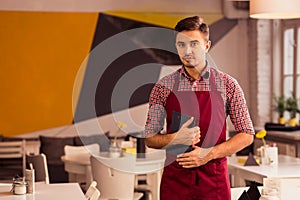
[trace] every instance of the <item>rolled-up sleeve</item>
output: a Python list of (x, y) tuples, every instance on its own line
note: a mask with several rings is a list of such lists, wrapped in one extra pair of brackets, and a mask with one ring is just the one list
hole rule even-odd
[(149, 108), (146, 122), (145, 127), (145, 132), (144, 130), (145, 137), (150, 136), (148, 135), (158, 133), (163, 129), (166, 115), (165, 109), (165, 105), (167, 98), (168, 94), (170, 93), (169, 89), (168, 89), (161, 84), (157, 83), (153, 88), (150, 94), (149, 103)]
[(227, 113), (229, 114), (231, 121), (234, 126), (237, 133), (244, 132), (250, 134), (255, 134), (252, 121), (249, 113), (245, 98), (242, 89), (238, 83), (235, 79), (231, 78), (232, 79), (228, 79), (228, 83), (226, 88), (227, 92)]

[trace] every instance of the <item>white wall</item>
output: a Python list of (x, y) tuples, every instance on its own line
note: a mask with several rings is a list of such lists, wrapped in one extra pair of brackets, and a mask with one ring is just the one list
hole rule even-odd
[(243, 89), (247, 100), (249, 99), (249, 93), (248, 72), (247, 74), (248, 68), (248, 51), (247, 20), (239, 20), (239, 24), (235, 27), (226, 35), (211, 49), (209, 53), (215, 62), (219, 69), (227, 73), (233, 77), (239, 82)]
[[(228, 33), (210, 50), (209, 54), (213, 59), (218, 68), (222, 71), (227, 73), (233, 77), (238, 81), (242, 88), (244, 92), (245, 96), (247, 102), (250, 102), (250, 98), (249, 75), (248, 70), (249, 72), (248, 51), (248, 21), (244, 19), (240, 19), (236, 27), (235, 27)], [(232, 123), (228, 123), (229, 127), (229, 131), (234, 130)], [(250, 104), (247, 105), (251, 111)]]

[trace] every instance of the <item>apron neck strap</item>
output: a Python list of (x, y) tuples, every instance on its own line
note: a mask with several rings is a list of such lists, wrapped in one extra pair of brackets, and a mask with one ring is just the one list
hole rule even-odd
[[(212, 73), (212, 70), (209, 70), (209, 82), (211, 87), (211, 91), (217, 91), (217, 88), (216, 77), (214, 73)], [(175, 82), (173, 88), (173, 92), (177, 92), (179, 87), (179, 83), (181, 79), (183, 76), (178, 70), (175, 76)]]

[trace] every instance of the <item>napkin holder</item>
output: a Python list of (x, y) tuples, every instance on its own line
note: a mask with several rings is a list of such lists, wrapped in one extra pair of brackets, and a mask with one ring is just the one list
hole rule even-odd
[(256, 160), (252, 154), (251, 152), (248, 156), (248, 157), (244, 165), (245, 166), (258, 166), (259, 165), (256, 161)]

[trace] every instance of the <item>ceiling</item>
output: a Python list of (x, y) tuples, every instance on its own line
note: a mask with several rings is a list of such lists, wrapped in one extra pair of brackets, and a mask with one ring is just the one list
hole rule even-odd
[[(28, 11), (34, 11), (67, 12), (98, 12), (115, 11), (136, 12), (159, 13), (189, 14), (201, 13), (202, 14), (209, 15), (218, 14), (222, 12), (222, 0), (184, 0), (186, 1), (178, 0), (129, 0), (123, 1), (125, 0), (0, 0), (0, 10)], [(230, 0), (224, 0), (227, 1), (232, 1)]]

